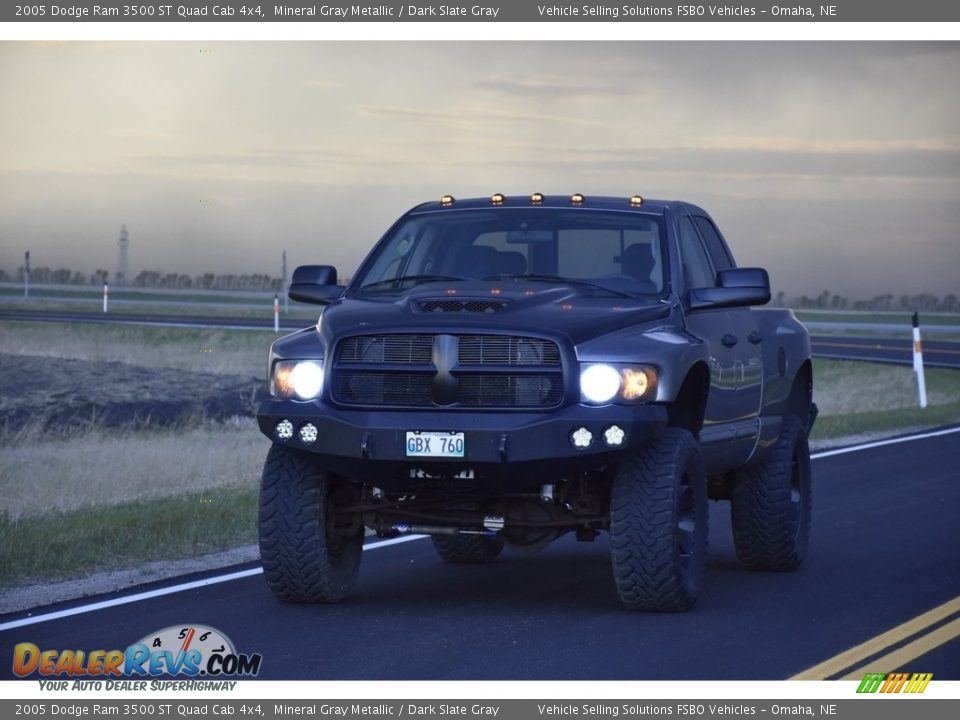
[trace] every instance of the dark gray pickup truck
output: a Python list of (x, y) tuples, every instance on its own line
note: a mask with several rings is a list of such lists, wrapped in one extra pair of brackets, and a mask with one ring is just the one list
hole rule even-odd
[(316, 325), (275, 341), (269, 355), (270, 398), (258, 410), (259, 427), (273, 442), (263, 470), (259, 525), (261, 557), (267, 583), (276, 596), (286, 601), (329, 602), (343, 599), (355, 585), (366, 528), (385, 538), (409, 534), (428, 534), (443, 561), (475, 563), (494, 560), (504, 547), (536, 551), (567, 532), (585, 542), (609, 531), (614, 585), (625, 607), (676, 612), (692, 607), (702, 586), (707, 549), (708, 499), (730, 500), (737, 555), (751, 569), (794, 570), (803, 560), (809, 536), (811, 485), (807, 435), (816, 417), (808, 335), (789, 310), (752, 308), (770, 301), (769, 279), (762, 268), (738, 268), (719, 230), (706, 212), (686, 202), (537, 194), (460, 200), (450, 196), (410, 209), (378, 242), (345, 288), (330, 265), (298, 267), (289, 290), (291, 299), (326, 305)]

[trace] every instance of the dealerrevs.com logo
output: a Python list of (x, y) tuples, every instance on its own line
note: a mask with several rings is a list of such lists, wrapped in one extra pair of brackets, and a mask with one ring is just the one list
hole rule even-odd
[[(226, 635), (212, 627), (194, 624), (169, 627), (151, 634), (121, 650), (40, 649), (35, 643), (23, 642), (14, 646), (13, 671), (17, 677), (64, 678), (91, 680), (122, 678), (154, 678), (164, 676), (184, 676), (192, 679), (230, 676), (253, 677), (259, 673), (262, 657), (259, 653), (249, 654), (238, 653), (233, 643)], [(125, 686), (107, 689), (132, 689)]]

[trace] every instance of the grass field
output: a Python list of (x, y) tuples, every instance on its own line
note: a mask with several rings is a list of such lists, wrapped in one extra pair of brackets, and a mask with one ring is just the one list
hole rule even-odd
[[(0, 587), (133, 566), (152, 559), (190, 557), (253, 542), (256, 534), (256, 496), (259, 474), (269, 441), (260, 434), (251, 418), (229, 422), (142, 432), (110, 432), (94, 427), (65, 438), (27, 432), (0, 445)], [(141, 327), (0, 323), (3, 353), (128, 362), (144, 366), (262, 376), (271, 333)], [(915, 377), (910, 367), (815, 359), (815, 397), (821, 412), (811, 440), (821, 443), (876, 432), (887, 433), (960, 421), (960, 370), (927, 370), (930, 408), (917, 409)]]

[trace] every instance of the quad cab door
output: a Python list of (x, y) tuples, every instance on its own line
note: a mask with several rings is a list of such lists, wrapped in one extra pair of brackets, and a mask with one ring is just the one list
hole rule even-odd
[[(760, 346), (762, 342), (753, 313), (749, 308), (727, 308), (723, 309), (703, 309), (690, 312), (687, 317), (687, 328), (690, 333), (706, 342), (709, 350), (711, 382), (700, 439), (708, 470), (733, 468), (745, 463), (753, 453), (759, 434), (759, 413), (762, 396), (762, 360)], [(718, 271), (733, 267), (733, 262), (717, 230), (707, 217), (687, 214), (680, 219), (679, 230), (681, 260), (688, 288), (716, 286)]]

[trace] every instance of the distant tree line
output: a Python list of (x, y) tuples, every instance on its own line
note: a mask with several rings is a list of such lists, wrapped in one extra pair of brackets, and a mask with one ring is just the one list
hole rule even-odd
[[(777, 292), (772, 305), (801, 309), (924, 312), (960, 312), (960, 298), (953, 292), (942, 297), (928, 293), (912, 295), (886, 293), (867, 299), (851, 300), (844, 296), (825, 290), (815, 297), (804, 295), (788, 299), (784, 291)], [(259, 291), (280, 292), (284, 291), (282, 278), (273, 278), (266, 274), (224, 274), (206, 273), (192, 277), (186, 274), (149, 270), (143, 270), (129, 282), (130, 286), (140, 288), (193, 289), (235, 291)], [(89, 275), (66, 268), (55, 270), (44, 266), (31, 268), (31, 282), (39, 284), (92, 285), (100, 286), (111, 281), (110, 274), (106, 269), (98, 269)], [(13, 278), (0, 268), (0, 282), (24, 282), (24, 269), (21, 265)]]
[[(224, 274), (206, 273), (192, 277), (186, 274), (144, 270), (128, 281), (128, 286), (139, 288), (193, 289), (240, 291), (284, 291), (282, 278), (273, 278), (268, 275), (259, 273), (249, 274)], [(100, 286), (112, 281), (109, 271), (100, 268), (89, 275), (65, 268), (56, 270), (41, 266), (31, 268), (30, 281), (37, 284), (96, 285)], [(15, 278), (11, 278), (4, 270), (0, 269), (0, 282), (23, 282), (25, 271), (23, 265), (17, 269)]]
[(825, 290), (817, 296), (812, 297), (805, 295), (788, 299), (783, 291), (777, 292), (773, 305), (801, 309), (872, 311), (935, 312), (960, 312), (960, 300), (956, 294), (951, 293), (942, 297), (929, 293), (912, 295), (902, 294), (898, 296), (891, 293), (877, 295), (869, 299), (851, 300), (844, 296)]

